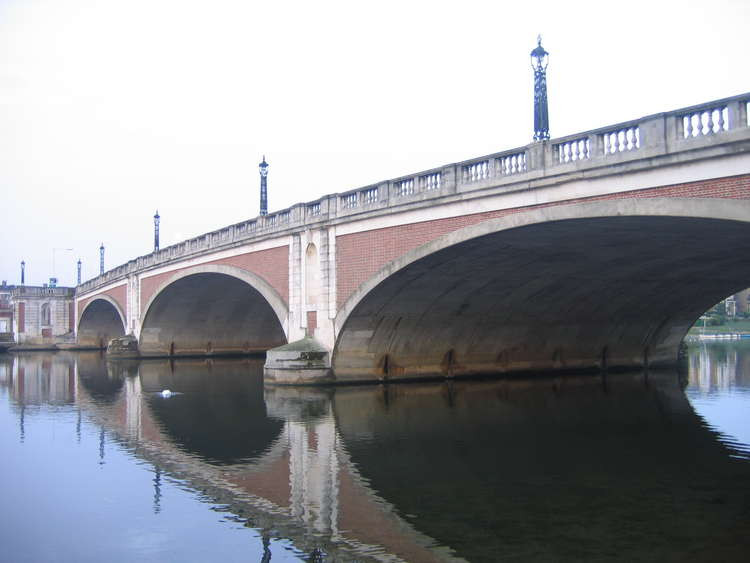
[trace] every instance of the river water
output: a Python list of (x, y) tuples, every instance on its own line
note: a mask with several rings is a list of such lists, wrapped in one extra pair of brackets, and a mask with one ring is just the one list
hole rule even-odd
[(0, 560), (5, 561), (560, 561), (748, 561), (750, 548), (750, 342), (690, 346), (686, 373), (663, 372), (354, 386), (320, 389), (263, 388), (262, 359), (108, 362), (97, 353), (39, 353), (0, 356)]

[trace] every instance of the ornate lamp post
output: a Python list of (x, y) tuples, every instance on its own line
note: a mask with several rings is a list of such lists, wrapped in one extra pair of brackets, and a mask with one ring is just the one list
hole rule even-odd
[(25, 285), (25, 261), (21, 261), (21, 285)]
[(80, 257), (77, 262), (77, 285), (80, 285), (81, 283), (82, 263), (80, 259)]
[(159, 229), (160, 217), (157, 209), (155, 216), (154, 217), (154, 252), (157, 252), (159, 249)]
[(104, 272), (104, 252), (105, 248), (102, 241), (102, 243), (99, 250), (100, 250), (100, 274), (101, 276)]
[(261, 181), (260, 198), (260, 215), (263, 216), (267, 215), (268, 211), (267, 202), (267, 185), (268, 165), (265, 159), (265, 156), (263, 156), (263, 160), (259, 165), (259, 169)]
[(541, 45), (541, 34), (537, 38), (538, 44), (536, 48), (531, 51), (531, 65), (534, 71), (534, 141), (543, 141), (550, 139), (547, 98), (546, 71), (548, 63), (548, 53)]

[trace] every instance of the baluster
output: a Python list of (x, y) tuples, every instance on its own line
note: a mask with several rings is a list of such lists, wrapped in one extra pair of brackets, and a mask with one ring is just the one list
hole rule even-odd
[(720, 123), (722, 118), (721, 113), (721, 108), (715, 108), (711, 110), (711, 132), (715, 134), (721, 131), (721, 125)]
[(718, 130), (719, 132), (725, 130), (726, 124), (725, 118), (724, 115), (725, 108), (719, 108), (718, 111), (718, 115), (716, 123), (717, 123)]
[(705, 112), (706, 120), (706, 132), (705, 134), (709, 135), (714, 133), (713, 109), (710, 109)]
[(691, 116), (684, 116), (683, 119), (683, 138), (687, 138), (691, 137), (692, 131), (692, 125)]

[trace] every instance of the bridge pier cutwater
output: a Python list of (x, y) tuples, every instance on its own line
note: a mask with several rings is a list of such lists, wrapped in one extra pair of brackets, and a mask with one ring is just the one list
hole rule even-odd
[[(750, 142), (749, 93), (440, 167), (305, 203), (208, 233), (135, 259), (78, 286), (75, 299), (77, 337), (80, 345), (96, 346), (128, 334), (142, 356), (204, 356), (253, 353), (282, 348), (269, 356), (267, 376), (279, 382), (358, 381), (524, 371), (674, 364), (681, 339), (698, 316), (713, 304), (750, 284)], [(304, 375), (278, 378), (286, 367)]]

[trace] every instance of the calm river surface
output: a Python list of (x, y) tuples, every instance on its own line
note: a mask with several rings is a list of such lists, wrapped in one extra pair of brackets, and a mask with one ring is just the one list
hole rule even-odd
[(750, 561), (750, 342), (691, 346), (687, 374), (661, 373), (465, 381), (319, 389), (263, 388), (261, 360), (108, 362), (96, 353), (41, 353), (0, 356), (0, 561), (451, 561)]

